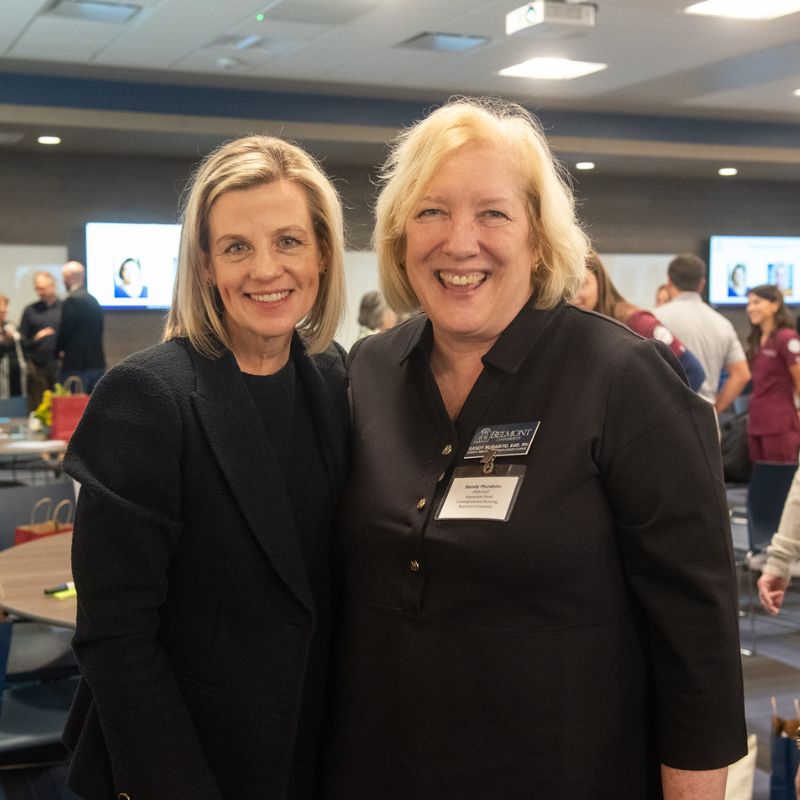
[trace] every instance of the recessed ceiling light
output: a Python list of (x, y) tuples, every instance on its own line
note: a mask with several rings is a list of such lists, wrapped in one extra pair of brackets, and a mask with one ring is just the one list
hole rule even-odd
[(61, 138), (57, 136), (51, 136), (47, 135), (45, 136), (38, 136), (37, 142), (43, 145), (57, 145), (61, 143)]
[(575, 168), (579, 170), (591, 170), (595, 168), (595, 163), (591, 161), (582, 161), (575, 164)]
[(800, 88), (797, 89), (793, 91), (793, 95), (796, 96), (800, 97)]
[(532, 59), (500, 70), (499, 74), (505, 76), (535, 78), (549, 80), (570, 80), (597, 72), (607, 68), (607, 64), (601, 63), (577, 61), (561, 58), (546, 58), (542, 57)]
[(718, 170), (718, 174), (721, 176), (734, 176), (738, 174), (737, 168), (731, 167), (725, 167)]
[(488, 37), (434, 32), (425, 32), (401, 42), (399, 46), (436, 51), (453, 52), (463, 52), (485, 44), (489, 41)]
[(800, 0), (705, 0), (684, 8), (684, 13), (756, 20), (768, 20), (795, 13), (800, 11)]

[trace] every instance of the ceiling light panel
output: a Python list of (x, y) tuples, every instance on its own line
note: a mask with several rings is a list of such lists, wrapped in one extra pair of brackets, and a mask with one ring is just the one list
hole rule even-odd
[(485, 44), (489, 41), (488, 37), (430, 32), (425, 32), (400, 43), (398, 47), (403, 47), (443, 52), (463, 52)]
[(607, 69), (607, 64), (603, 63), (576, 61), (560, 58), (535, 58), (500, 70), (499, 74), (503, 76), (530, 78), (546, 80), (571, 80)]
[(142, 5), (130, 3), (123, 3), (103, 2), (99, 0), (60, 0), (46, 12), (47, 15), (91, 22), (122, 24), (126, 23), (142, 10)]
[(689, 14), (727, 17), (731, 18), (757, 20), (769, 20), (795, 13), (800, 12), (800, 0), (706, 0), (684, 8), (684, 13)]

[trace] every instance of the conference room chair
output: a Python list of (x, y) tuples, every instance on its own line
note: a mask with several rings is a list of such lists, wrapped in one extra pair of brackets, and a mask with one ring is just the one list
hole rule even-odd
[(743, 655), (755, 655), (757, 645), (756, 604), (755, 584), (766, 560), (766, 550), (779, 524), (784, 504), (791, 484), (798, 467), (798, 463), (755, 462), (748, 490), (744, 517), (739, 509), (734, 509), (731, 514), (732, 527), (746, 525), (747, 537), (747, 549), (736, 559), (745, 571), (747, 586), (747, 598), (746, 613), (750, 620), (750, 648), (742, 648)]
[(28, 417), (28, 408), (27, 399), (23, 396), (12, 396), (12, 397), (0, 399), (0, 418), (23, 418)]
[(8, 622), (0, 623), (0, 678), (2, 682), (2, 691), (0, 695), (0, 769), (6, 769), (60, 763), (67, 759), (67, 753), (60, 741), (61, 735), (78, 682), (78, 675), (73, 675), (54, 679), (11, 682), (6, 679), (6, 668), (12, 637), (13, 625)]

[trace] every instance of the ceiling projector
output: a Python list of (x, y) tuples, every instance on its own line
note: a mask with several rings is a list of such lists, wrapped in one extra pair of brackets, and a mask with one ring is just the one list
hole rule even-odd
[(533, 0), (506, 14), (506, 35), (510, 35), (528, 30), (536, 32), (537, 26), (550, 28), (564, 26), (593, 27), (595, 23), (596, 6), (592, 3), (574, 2), (565, 2), (565, 0)]

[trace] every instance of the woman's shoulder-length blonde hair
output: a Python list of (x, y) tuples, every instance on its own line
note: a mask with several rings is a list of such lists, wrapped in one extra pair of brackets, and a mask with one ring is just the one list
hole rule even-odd
[(216, 288), (208, 285), (205, 272), (209, 251), (209, 212), (214, 202), (225, 192), (247, 189), (280, 180), (294, 182), (304, 191), (323, 263), (318, 293), (310, 313), (296, 326), (310, 352), (321, 352), (330, 344), (343, 314), (345, 300), (344, 277), (344, 228), (341, 201), (331, 182), (314, 159), (302, 149), (281, 139), (264, 135), (254, 135), (228, 142), (211, 153), (199, 165), (185, 192), (178, 262), (172, 304), (166, 323), (163, 340), (186, 336), (198, 351), (209, 357), (218, 357), (231, 344), (222, 320), (220, 301)]
[(524, 108), (514, 103), (492, 98), (455, 98), (400, 134), (395, 142), (380, 174), (381, 188), (377, 201), (374, 245), (378, 255), (381, 284), (388, 303), (400, 313), (419, 309), (419, 302), (410, 284), (404, 267), (406, 243), (405, 230), (414, 209), (443, 161), (465, 145), (489, 145), (503, 149), (513, 163), (526, 207), (530, 230), (532, 251), (538, 251), (539, 262), (532, 264), (531, 280), (538, 308), (551, 308), (563, 298), (570, 298), (583, 284), (588, 241), (576, 219), (575, 205), (567, 174), (554, 158), (538, 121)]

